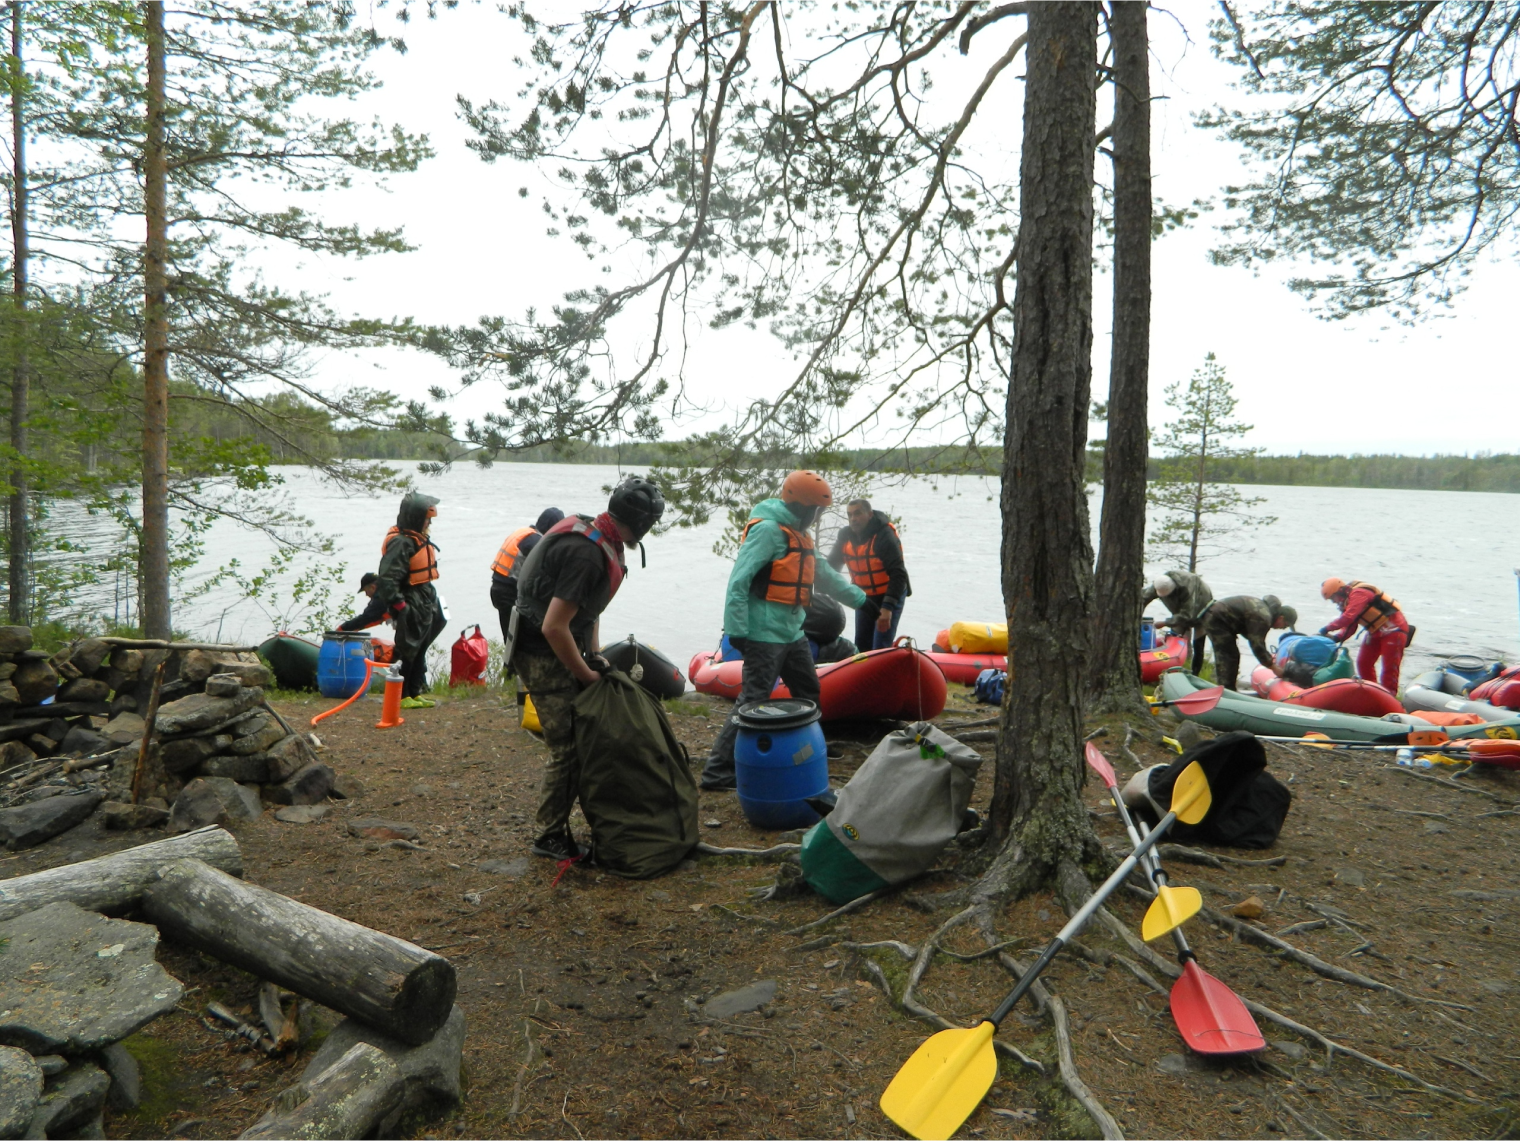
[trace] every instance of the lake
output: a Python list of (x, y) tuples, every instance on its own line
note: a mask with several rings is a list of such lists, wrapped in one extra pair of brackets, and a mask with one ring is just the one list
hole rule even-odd
[[(1375, 582), (1399, 600), (1419, 632), (1406, 661), (1405, 679), (1447, 655), (1465, 653), (1513, 661), (1520, 656), (1520, 624), (1515, 567), (1520, 564), (1520, 497), (1491, 493), (1274, 486), (1241, 488), (1266, 500), (1259, 510), (1277, 517), (1276, 524), (1234, 535), (1234, 551), (1208, 557), (1199, 567), (1217, 596), (1272, 593), (1299, 610), (1301, 627), (1313, 632), (1335, 614), (1318, 596), (1318, 584), (1331, 574)], [(504, 536), (550, 506), (596, 514), (606, 503), (602, 489), (620, 476), (613, 466), (501, 463), (487, 469), (462, 464), (443, 476), (418, 478), (418, 486), (442, 499), (432, 533), (440, 549), (440, 590), (450, 610), (450, 631), (439, 640), (445, 650), (461, 630), (479, 623), (488, 636), (500, 637), (497, 616), (488, 599), (491, 561)], [(998, 486), (993, 478), (918, 478), (883, 482), (872, 503), (898, 518), (913, 587), (899, 630), (927, 647), (936, 632), (957, 619), (1000, 621)], [(647, 569), (632, 555), (630, 576), (601, 622), (604, 642), (635, 634), (685, 666), (692, 654), (717, 644), (729, 561), (711, 552), (725, 522), (717, 518), (702, 528), (677, 528), (649, 538)], [(347, 563), (354, 590), (360, 574), (378, 564), (380, 541), (396, 515), (396, 501), (349, 497), (325, 485), (306, 469), (280, 468), (297, 505), (336, 545), (336, 560)], [(176, 630), (253, 643), (271, 633), (275, 619), (221, 589), (175, 610)], [(261, 565), (266, 542), (230, 524), (217, 524), (208, 545), (207, 571), (236, 556), (246, 568)], [(1177, 565), (1157, 563), (1146, 568), (1153, 575)], [(1243, 645), (1245, 675), (1256, 664)], [(1094, 494), (1091, 513), (1096, 530), (1099, 497)]]

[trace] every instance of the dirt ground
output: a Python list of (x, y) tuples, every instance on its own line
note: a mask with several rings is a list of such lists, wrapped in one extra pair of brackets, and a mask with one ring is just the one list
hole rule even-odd
[[(409, 712), (403, 729), (375, 731), (375, 702), (354, 707), (317, 730), (336, 769), (360, 777), (368, 791), (316, 825), (279, 824), (272, 817), (234, 826), (250, 880), (443, 953), (456, 963), (467, 1024), (465, 1105), (452, 1117), (416, 1125), (416, 1136), (899, 1137), (875, 1104), (882, 1089), (929, 1030), (896, 1009), (878, 979), (901, 991), (906, 963), (891, 950), (854, 951), (843, 944), (893, 939), (918, 946), (947, 916), (914, 907), (914, 894), (966, 882), (956, 847), (926, 881), (821, 928), (787, 934), (832, 910), (811, 893), (757, 903), (749, 893), (776, 881), (776, 865), (702, 857), (655, 881), (635, 882), (575, 868), (557, 881), (553, 863), (527, 855), (542, 752), (495, 693)], [(1077, 1070), (1131, 1137), (1487, 1137), (1520, 1135), (1520, 822), (1518, 774), (1474, 772), (1457, 782), (1418, 778), (1374, 755), (1274, 748), (1270, 766), (1296, 798), (1276, 849), (1227, 854), (1280, 865), (1169, 866), (1175, 882), (1196, 885), (1219, 912), (1253, 895), (1266, 905), (1255, 924), (1328, 962), (1391, 984), (1407, 996), (1337, 982), (1196, 918), (1187, 927), (1203, 966), (1245, 996), (1450, 1092), (1432, 1092), (1260, 1020), (1270, 1047), (1259, 1056), (1212, 1063), (1186, 1053), (1164, 998), (1110, 956), (1134, 954), (1096, 924), (1082, 936), (1093, 958), (1060, 955), (1044, 977), (1069, 1008)], [(145, 1064), (148, 1099), (138, 1112), (107, 1119), (110, 1136), (213, 1137), (239, 1134), (300, 1071), (309, 1055), (269, 1062), (201, 1024), (207, 1001), (250, 1009), (257, 980), (183, 949), (165, 945), (160, 958), (190, 989), (179, 1013), (152, 1025), (131, 1044)], [(1004, 1060), (996, 1085), (960, 1135), (979, 1137), (1098, 1136), (1055, 1075), (1056, 1045), (1048, 1024), (1025, 1005), (1000, 1033), (1045, 1066), (1046, 1076)], [(944, 1016), (968, 1025), (991, 1010), (1013, 980), (992, 962), (936, 958), (919, 994)], [(779, 838), (748, 827), (732, 794), (702, 794), (703, 839), (717, 846), (765, 847)], [(1005, 910), (997, 934), (1036, 951), (1065, 919), (1051, 898), (1031, 897)], [(763, 1010), (710, 1024), (691, 1002), (761, 979), (777, 980), (777, 999)], [(127, 842), (78, 831), (0, 864), (2, 878)], [(695, 758), (703, 755), (727, 704), (697, 697), (676, 704), (671, 721)], [(350, 837), (344, 820), (361, 814), (410, 823), (422, 831), (420, 851)], [(830, 767), (842, 784), (884, 729), (829, 734), (845, 754)], [(1124, 840), (1096, 780), (1087, 791), (1100, 833), (1115, 848)], [(1098, 742), (1125, 778), (1132, 770), (1118, 725)], [(945, 722), (988, 714), (957, 686)], [(1136, 930), (1145, 902), (1126, 894), (1111, 906)], [(285, 716), (304, 721), (327, 702), (280, 702)], [(993, 780), (985, 764), (972, 803), (985, 809)], [(973, 931), (948, 939), (964, 954), (985, 948)], [(1146, 763), (1167, 756), (1157, 741), (1136, 739)]]

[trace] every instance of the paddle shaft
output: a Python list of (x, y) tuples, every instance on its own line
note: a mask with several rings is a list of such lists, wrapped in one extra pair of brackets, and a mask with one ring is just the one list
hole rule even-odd
[(1164, 817), (1153, 831), (1094, 892), (1046, 947), (1032, 966), (1028, 969), (1015, 987), (987, 1020), (997, 1027), (1012, 1010), (1049, 964), (1070, 939), (1075, 937), (1095, 912), (1148, 854), (1177, 818), (1177, 813), (1174, 809)]
[[(1132, 844), (1139, 847), (1144, 837), (1137, 831), (1136, 824), (1123, 801), (1116, 782), (1108, 783), (1108, 791), (1123, 822)], [(1142, 865), (1151, 880), (1158, 888), (1166, 886), (1169, 880), (1157, 857), (1152, 852), (1147, 854)], [(1178, 950), (1179, 962), (1194, 957), (1180, 926), (1173, 928), (1171, 933)], [(1146, 827), (1141, 823), (1140, 828)]]
[[(1310, 747), (1321, 748), (1350, 749), (1373, 751), (1397, 751), (1405, 749), (1412, 749), (1424, 752), (1437, 752), (1466, 755), (1472, 754), (1472, 746), (1454, 741), (1442, 745), (1380, 744), (1372, 742), (1340, 742), (1313, 738), (1293, 737), (1257, 737), (1263, 741), (1303, 744)], [(1471, 743), (1493, 739), (1487, 738), (1470, 738)], [(1516, 751), (1520, 753), (1520, 743), (1516, 743)]]

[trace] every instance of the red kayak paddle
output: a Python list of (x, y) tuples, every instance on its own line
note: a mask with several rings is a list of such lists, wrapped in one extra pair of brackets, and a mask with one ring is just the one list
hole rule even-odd
[[(1201, 968), (1181, 929), (1177, 927), (1172, 930), (1183, 972), (1170, 991), (1170, 1006), (1176, 1026), (1188, 1047), (1199, 1054), (1229, 1055), (1254, 1052), (1265, 1048), (1266, 1043), (1245, 1003), (1224, 983)], [(1124, 823), (1132, 844), (1138, 847), (1143, 843), (1142, 832), (1149, 834), (1142, 823), (1139, 832), (1120, 795), (1113, 767), (1094, 743), (1086, 745), (1086, 761), (1103, 781)], [(1146, 857), (1145, 866), (1160, 891), (1164, 890), (1166, 876), (1153, 852)]]
[(1193, 716), (1210, 711), (1218, 705), (1224, 691), (1223, 686), (1212, 686), (1182, 697), (1166, 700), (1151, 700), (1152, 711), (1165, 707), (1171, 707), (1186, 716)]

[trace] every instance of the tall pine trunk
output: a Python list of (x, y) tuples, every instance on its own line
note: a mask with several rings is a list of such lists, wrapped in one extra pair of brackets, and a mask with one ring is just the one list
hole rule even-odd
[(1083, 711), (1092, 622), (1092, 555), (1084, 477), (1091, 374), (1093, 190), (1097, 3), (1052, 2), (1030, 5), (1012, 366), (1004, 441), (1002, 579), (1009, 624), (1009, 678), (998, 751), (990, 824), (994, 840), (1010, 839), (1025, 865), (1063, 879), (1097, 849), (1080, 792), (1083, 781)]
[(10, 3), (11, 29), (11, 56), (8, 76), (11, 95), (13, 170), (12, 203), (13, 257), (13, 361), (11, 384), (10, 444), (17, 458), (8, 475), (11, 491), (8, 504), (9, 539), (7, 576), (9, 621), (17, 626), (31, 624), (30, 572), (29, 480), (25, 464), (30, 396), (27, 319), (29, 250), (25, 117), (25, 75), (23, 59), (23, 12), (20, 0)]
[(140, 564), (142, 598), (141, 611), (144, 636), (151, 638), (168, 638), (171, 634), (168, 526), (168, 329), (166, 303), (167, 222), (165, 136), (164, 118), (166, 77), (164, 19), (162, 0), (149, 0), (144, 5), (147, 51), (146, 130), (144, 150), (145, 214), (144, 278), (145, 282), (144, 331), (145, 336), (141, 545)]
[(1114, 116), (1113, 121), (1114, 211), (1113, 329), (1108, 409), (1108, 435), (1104, 453), (1104, 487), (1096, 577), (1096, 607), (1089, 685), (1094, 711), (1120, 711), (1144, 708), (1137, 651), (1146, 517), (1146, 474), (1148, 458), (1147, 402), (1151, 289), (1152, 194), (1151, 189), (1147, 0), (1115, 0), (1110, 21), (1113, 55)]

